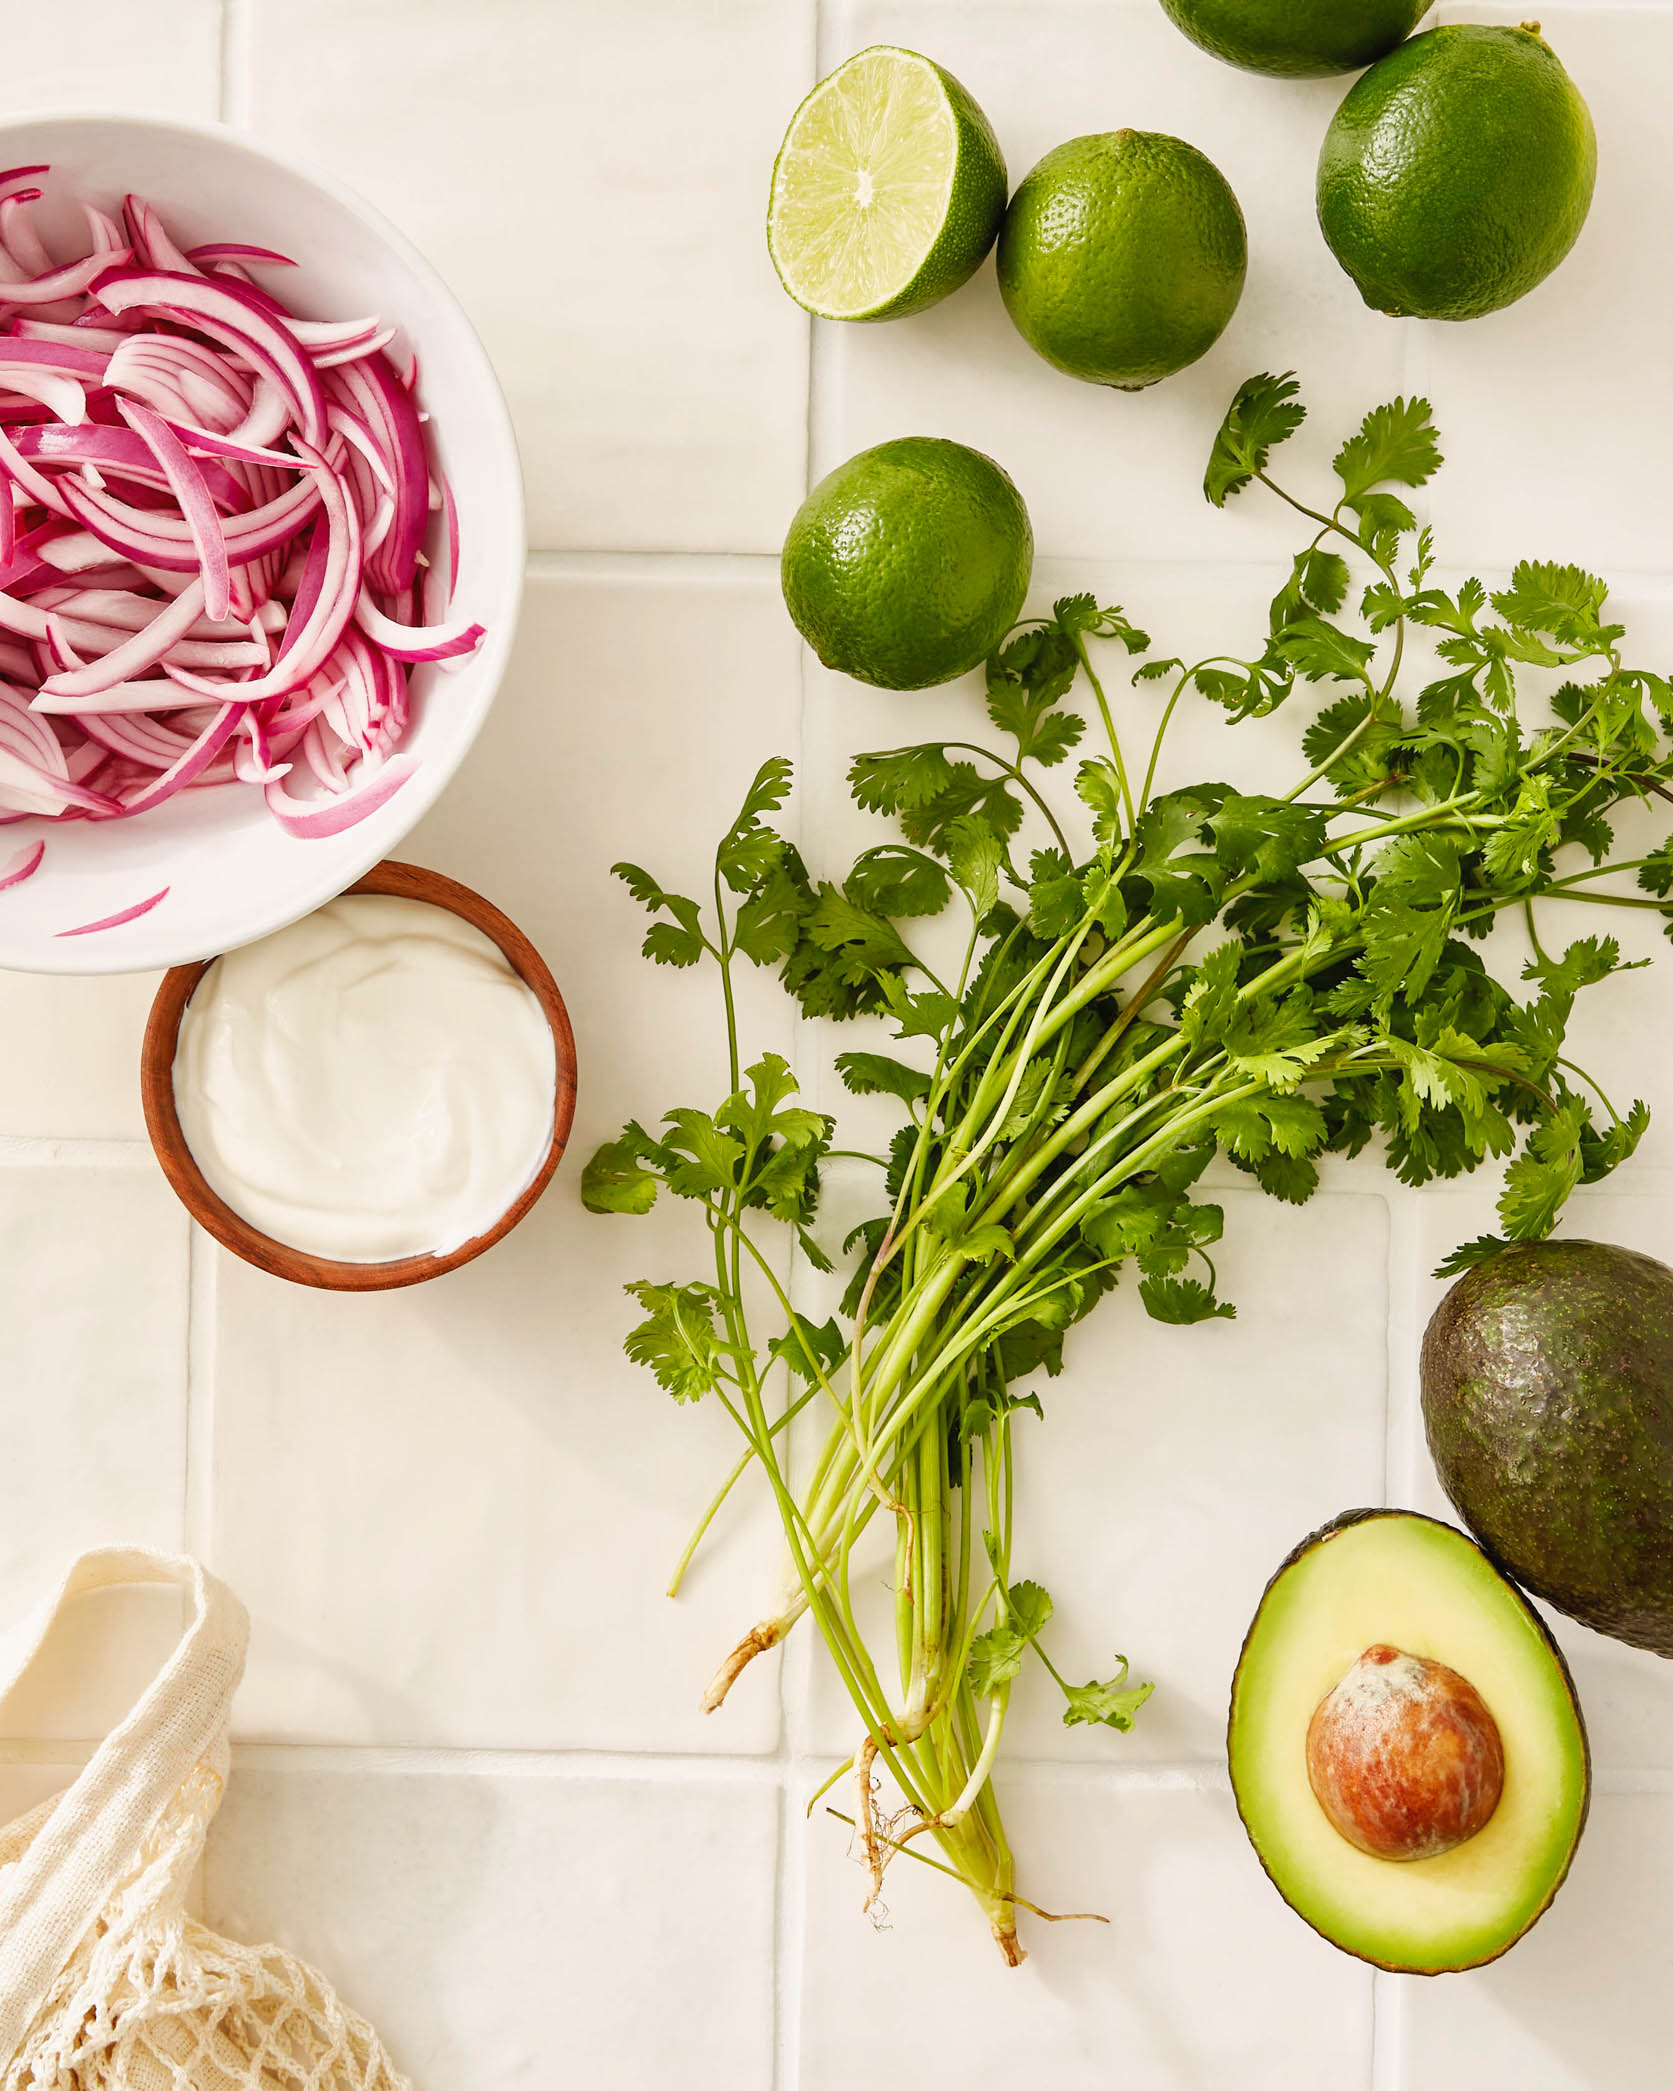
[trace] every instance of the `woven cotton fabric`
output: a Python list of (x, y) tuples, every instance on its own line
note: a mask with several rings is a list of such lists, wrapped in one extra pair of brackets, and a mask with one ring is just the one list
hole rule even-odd
[(193, 1561), (134, 1549), (108, 1549), (81, 1557), (47, 1605), (0, 1642), (0, 1734), (9, 1693), (45, 1648), (67, 1603), (85, 1591), (132, 1582), (177, 1583), (190, 1593), (193, 1614), (177, 1649), (132, 1712), (105, 1740), (71, 1788), (0, 1831), (0, 2091), (410, 2091), (370, 2026), (342, 2005), (322, 1975), (276, 1946), (243, 1946), (221, 1938), (187, 1914), (187, 1894), (229, 1774), (228, 1719), (247, 1640), (247, 1615), (228, 1590)]

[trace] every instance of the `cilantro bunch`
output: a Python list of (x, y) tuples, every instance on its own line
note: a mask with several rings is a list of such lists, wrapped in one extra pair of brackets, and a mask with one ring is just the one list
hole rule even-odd
[[(1604, 1176), (1634, 1150), (1648, 1117), (1641, 1103), (1619, 1116), (1563, 1053), (1574, 997), (1623, 963), (1607, 935), (1546, 950), (1536, 912), (1548, 896), (1658, 909), (1673, 906), (1673, 839), (1640, 858), (1614, 858), (1613, 811), (1673, 798), (1673, 686), (1626, 661), (1601, 581), (1568, 566), (1521, 564), (1507, 590), (1438, 586), (1431, 539), (1405, 499), (1442, 461), (1425, 402), (1379, 406), (1337, 453), (1330, 506), (1311, 506), (1275, 484), (1269, 458), (1304, 418), (1293, 377), (1257, 377), (1239, 390), (1212, 449), (1204, 490), (1217, 507), (1257, 483), (1303, 518), (1309, 532), (1249, 657), (1144, 659), (1124, 738), (1100, 678), (1111, 648), (1147, 657), (1150, 641), (1118, 610), (1077, 595), (1016, 630), (987, 666), (988, 738), (907, 745), (858, 757), (849, 776), (855, 800), (893, 825), (838, 881), (815, 877), (771, 821), (791, 789), (788, 762), (765, 764), (718, 849), (706, 907), (626, 864), (616, 869), (654, 917), (644, 951), (659, 963), (717, 969), (732, 1073), (724, 1100), (629, 1126), (588, 1163), (582, 1197), (595, 1212), (645, 1213), (664, 1191), (692, 1205), (709, 1239), (699, 1275), (640, 1281), (628, 1350), (676, 1399), (721, 1401), (745, 1440), (726, 1487), (758, 1468), (780, 1512), (791, 1570), (783, 1599), (722, 1664), (706, 1703), (716, 1707), (745, 1665), (809, 1616), (855, 1707), (857, 1828), (872, 1899), (902, 1848), (966, 1882), (1009, 1961), (1020, 1959), (1013, 1860), (989, 1779), (1021, 1665), (1037, 1659), (1063, 1693), (1065, 1722), (1130, 1727), (1150, 1685), (1062, 1677), (1049, 1656), (1050, 1594), (1012, 1571), (1011, 1493), (1020, 1409), (1040, 1413), (1035, 1376), (1060, 1371), (1067, 1335), (1129, 1271), (1151, 1316), (1181, 1325), (1232, 1315), (1212, 1262), (1224, 1215), (1199, 1185), (1217, 1155), (1282, 1202), (1311, 1196), (1321, 1155), (1378, 1147), (1401, 1181), (1417, 1185), (1509, 1156), (1499, 1212), (1505, 1239), (1545, 1235), (1575, 1184)], [(900, 1052), (842, 1051), (835, 1064), (849, 1091), (895, 1099), (901, 1123), (876, 1166), (875, 1211), (850, 1235), (841, 1310), (817, 1326), (791, 1304), (771, 1230), (785, 1227), (815, 1271), (832, 1265), (812, 1230), (835, 1124), (798, 1104), (789, 1066), (771, 1052), (745, 1066), (732, 990), (737, 963), (772, 967), (807, 1016), (888, 1019)], [(1316, 693), (1301, 733), (1302, 775), (1282, 798), (1212, 782), (1156, 793), (1161, 746), (1182, 704), (1219, 706), (1230, 723), (1273, 712), (1305, 687)], [(857, 1620), (850, 1577), (856, 1546), (879, 1517), (893, 1534), (895, 1610), (889, 1646), (874, 1646)], [(1536, 955), (1517, 982), (1496, 975), (1481, 941), (1507, 908), (1527, 918)], [(934, 969), (915, 930), (945, 912), (962, 924), (956, 968)], [(785, 1426), (812, 1408), (825, 1433), (804, 1480), (792, 1479)], [(1410, 694), (1402, 682), (1416, 632), (1430, 634), (1441, 671)], [(1499, 1246), (1494, 1236), (1461, 1249), (1451, 1269)], [(884, 1769), (902, 1806), (879, 1812)], [(1075, 756), (1072, 794), (1048, 790)], [(1633, 871), (1641, 892), (1597, 883)]]

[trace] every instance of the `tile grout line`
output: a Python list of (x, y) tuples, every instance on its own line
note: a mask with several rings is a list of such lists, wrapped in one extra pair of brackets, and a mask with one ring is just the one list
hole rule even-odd
[(207, 1562), (212, 1526), (214, 1352), (216, 1331), (216, 1254), (214, 1242), (201, 1227), (191, 1223), (188, 1257), (184, 1463), (182, 1483), (183, 1551)]
[[(720, 1785), (774, 1790), (785, 1789), (784, 1752), (755, 1755), (643, 1752), (615, 1747), (565, 1749), (401, 1744), (315, 1743), (235, 1739), (232, 1745), (235, 1768), (309, 1774), (470, 1777), (659, 1785)], [(1037, 1788), (1094, 1788), (1113, 1795), (1230, 1793), (1224, 1762), (1212, 1759), (1140, 1765), (1024, 1758), (1012, 1759), (1006, 1773), (1012, 1784)], [(104, 1737), (17, 1738), (0, 1743), (0, 1768), (20, 1765), (71, 1766), (87, 1761)], [(1595, 1771), (1594, 1793), (1608, 1798), (1673, 1797), (1673, 1765), (1662, 1767), (1625, 1767)], [(830, 1753), (808, 1753), (798, 1760), (803, 1767), (834, 1770), (837, 1760)]]
[[(674, 577), (757, 582), (778, 577), (779, 553), (730, 549), (586, 547), (534, 548), (526, 554), (525, 575), (531, 580), (658, 582)], [(1265, 584), (1288, 567), (1280, 555), (1245, 559), (1130, 556), (1115, 558), (1093, 553), (1041, 552), (1035, 564), (1038, 575), (1051, 580), (1081, 576), (1091, 567), (1141, 574), (1148, 580), (1173, 579), (1224, 585)], [(1658, 568), (1629, 569), (1616, 563), (1613, 595), (1624, 598), (1640, 596), (1660, 602), (1673, 598), (1673, 570)], [(1510, 567), (1485, 561), (1463, 564), (1442, 560), (1431, 570), (1434, 582), (1450, 586), (1472, 574), (1494, 585), (1509, 581)], [(1425, 389), (1422, 377), (1402, 380), (1406, 392)], [(1424, 508), (1422, 490), (1415, 490), (1410, 503), (1422, 518)], [(810, 412), (809, 446), (815, 449), (813, 416)], [(815, 353), (809, 364), (824, 361)]]
[[(1418, 1288), (1414, 1266), (1422, 1239), (1415, 1204), (1397, 1189), (1385, 1197), (1390, 1232), (1386, 1251), (1385, 1390), (1382, 1498), (1386, 1505), (1409, 1492), (1411, 1481), (1404, 1378), (1408, 1347), (1401, 1333), (1402, 1317), (1414, 1307)], [(1382, 1970), (1371, 1969), (1367, 2069), (1368, 2091), (1396, 2091), (1402, 2065), (1404, 2013), (1403, 1993)], [(1429, 340), (1422, 321), (1404, 321), (1401, 364), (1403, 392), (1407, 398), (1428, 396), (1430, 369)], [(1431, 519), (1427, 488), (1414, 490), (1413, 509), (1422, 525)]]
[[(778, 1666), (779, 1734), (775, 1765), (778, 1778), (778, 1839), (775, 1857), (773, 1927), (773, 2043), (768, 2076), (773, 2091), (799, 2091), (804, 1980), (807, 1885), (807, 1826), (799, 1818), (800, 1768), (804, 1757), (808, 1675), (803, 1643), (793, 1637), (780, 1651)], [(798, 839), (803, 839), (809, 693), (808, 649), (799, 648), (795, 740)], [(806, 349), (804, 367), (803, 490), (813, 485), (816, 323), (810, 315), (804, 317)], [(823, 0), (810, 0), (805, 51), (807, 92), (820, 78), (824, 24)], [(798, 1010), (791, 1021), (790, 1058), (793, 1075), (801, 1083), (803, 1024)], [(755, 577), (764, 568), (776, 581), (777, 557), (770, 554), (726, 567)], [(798, 1305), (803, 1259), (792, 1242), (788, 1287), (793, 1307)], [(794, 1425), (786, 1437), (786, 1459), (794, 1462)]]
[(218, 111), (219, 120), (232, 128), (249, 128), (249, 86), (252, 70), (250, 62), (253, 25), (250, 13), (250, 0), (222, 0), (220, 29)]

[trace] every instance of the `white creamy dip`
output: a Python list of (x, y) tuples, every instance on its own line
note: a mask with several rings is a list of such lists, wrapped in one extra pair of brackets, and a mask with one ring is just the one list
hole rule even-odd
[(182, 1017), (174, 1065), (175, 1106), (186, 1141), (203, 1175), (227, 1205), (262, 1232), (297, 1249), (343, 1261), (380, 1262), (422, 1253), (444, 1254), (492, 1227), (535, 1176), (550, 1149), (557, 1069), (553, 1033), (539, 1000), (488, 936), (446, 909), (394, 896), (365, 894), (340, 897), (298, 923), (217, 959), (203, 975)]

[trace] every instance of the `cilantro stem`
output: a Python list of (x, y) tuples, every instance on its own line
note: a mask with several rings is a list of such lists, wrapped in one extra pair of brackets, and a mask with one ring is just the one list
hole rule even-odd
[(1124, 810), (1127, 831), (1130, 836), (1136, 827), (1136, 819), (1121, 746), (1102, 684), (1093, 666), (1084, 634), (1077, 629), (1073, 634), (1074, 646), (1094, 694), (1104, 726), (1116, 773)]
[[(684, 1578), (706, 1533), (734, 1487), (757, 1456), (752, 1442), (737, 1460), (690, 1535), (666, 1588), (665, 1595), (671, 1599), (679, 1597)], [(816, 1384), (811, 1386), (773, 1422), (769, 1434), (776, 1435), (805, 1408), (819, 1390)]]

